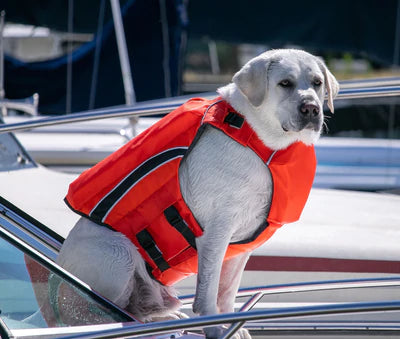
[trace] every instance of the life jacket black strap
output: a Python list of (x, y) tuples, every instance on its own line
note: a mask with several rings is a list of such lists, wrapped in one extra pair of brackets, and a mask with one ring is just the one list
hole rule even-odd
[(161, 252), (157, 246), (156, 245), (154, 240), (150, 234), (147, 230), (143, 230), (137, 234), (136, 237), (139, 243), (147, 253), (157, 266), (160, 270), (162, 272), (166, 270), (170, 267), (163, 257)]
[(190, 245), (192, 247), (196, 249), (195, 236), (191, 229), (189, 227), (180, 215), (176, 208), (173, 206), (171, 206), (165, 210), (164, 214), (168, 222), (177, 230), (178, 230)]
[(229, 112), (225, 118), (223, 123), (227, 123), (231, 126), (240, 129), (242, 126), (244, 122), (244, 118), (235, 112)]

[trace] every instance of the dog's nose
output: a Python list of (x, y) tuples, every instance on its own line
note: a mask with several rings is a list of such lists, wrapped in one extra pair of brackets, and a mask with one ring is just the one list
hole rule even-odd
[(316, 116), (319, 114), (320, 110), (318, 106), (314, 104), (310, 103), (302, 103), (300, 106), (300, 110), (301, 114), (305, 115), (309, 115)]

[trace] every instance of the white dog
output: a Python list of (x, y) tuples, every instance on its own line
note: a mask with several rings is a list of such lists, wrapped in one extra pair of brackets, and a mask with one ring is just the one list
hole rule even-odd
[[(184, 200), (203, 229), (205, 234), (196, 238), (198, 257), (198, 275), (195, 301), (192, 309), (201, 316), (233, 311), (234, 300), (244, 268), (250, 253), (245, 253), (224, 261), (228, 244), (250, 238), (264, 221), (270, 207), (272, 192), (272, 179), (267, 167), (253, 151), (241, 145), (215, 128), (207, 127), (189, 154), (183, 159), (179, 169), (179, 182)], [(281, 150), (298, 141), (308, 145), (314, 144), (318, 139), (323, 125), (323, 101), (327, 92), (328, 106), (333, 113), (333, 100), (339, 89), (338, 83), (320, 59), (300, 50), (273, 50), (262, 54), (248, 62), (241, 70), (234, 75), (232, 83), (218, 90), (221, 97), (243, 116), (264, 144), (272, 150)], [(147, 321), (174, 312), (180, 305), (172, 288), (160, 284), (149, 276), (142, 258), (135, 246), (122, 234), (101, 226), (85, 218), (81, 218), (70, 233), (61, 250), (58, 261), (64, 267), (102, 294), (140, 319)], [(205, 328), (206, 337), (218, 337), (223, 331), (218, 327)], [(240, 336), (248, 337), (247, 331), (242, 330)]]

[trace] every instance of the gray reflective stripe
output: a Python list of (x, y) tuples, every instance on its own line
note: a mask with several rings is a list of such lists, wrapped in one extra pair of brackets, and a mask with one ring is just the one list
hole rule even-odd
[(118, 202), (140, 181), (155, 170), (165, 164), (177, 158), (182, 158), (186, 153), (189, 147), (175, 147), (156, 154), (139, 165), (127, 175), (100, 200), (88, 215), (95, 221), (104, 223), (106, 218)]
[(270, 164), (273, 158), (277, 151), (276, 149), (270, 156), (266, 163), (267, 166)]
[(218, 104), (223, 101), (225, 100), (222, 99), (220, 100), (219, 100), (215, 102), (208, 106), (203, 115), (203, 117), (201, 121), (201, 125), (203, 125), (204, 121), (205, 118), (207, 114), (211, 107), (212, 107), (217, 104)]

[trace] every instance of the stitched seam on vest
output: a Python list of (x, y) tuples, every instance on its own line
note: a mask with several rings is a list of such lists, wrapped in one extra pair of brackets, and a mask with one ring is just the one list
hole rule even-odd
[(143, 162), (126, 176), (99, 201), (89, 214), (90, 217), (100, 221), (103, 223), (112, 210), (118, 203), (131, 189), (134, 186), (141, 180), (161, 166), (177, 158), (183, 157), (187, 151), (188, 147), (175, 147), (177, 148), (172, 148), (157, 154)]

